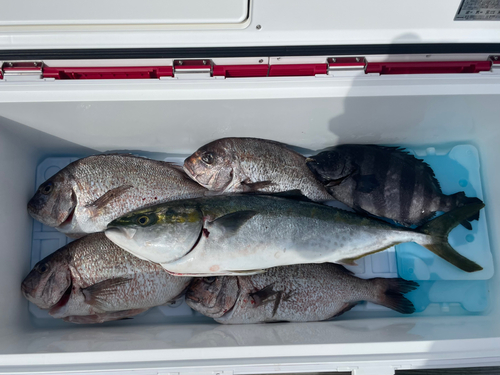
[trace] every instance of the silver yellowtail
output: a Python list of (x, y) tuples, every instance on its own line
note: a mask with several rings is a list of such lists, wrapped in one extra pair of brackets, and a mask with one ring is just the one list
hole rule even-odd
[(209, 197), (171, 202), (136, 211), (112, 222), (105, 233), (108, 238), (124, 249), (139, 257), (161, 264), (169, 272), (182, 275), (233, 275), (254, 274), (268, 268), (285, 265), (328, 262), (347, 264), (352, 264), (357, 259), (403, 242), (415, 242), (425, 247), (457, 267), (468, 272), (482, 270), (480, 266), (456, 252), (448, 243), (447, 237), (452, 228), (484, 207), (484, 203), (476, 203), (455, 209), (413, 230), (394, 226), (386, 222), (320, 204), (269, 196), (234, 195)]

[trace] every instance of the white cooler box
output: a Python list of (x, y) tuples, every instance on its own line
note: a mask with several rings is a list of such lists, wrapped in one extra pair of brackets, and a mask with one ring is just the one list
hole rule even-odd
[[(467, 0), (423, 1), (413, 3), (360, 1), (353, 3), (317, 1), (300, 2), (255, 0), (204, 2), (146, 1), (128, 6), (118, 2), (79, 4), (52, 0), (41, 3), (4, 5), (0, 23), (0, 373), (163, 374), (205, 374), (220, 375), (325, 372), (345, 372), (360, 375), (387, 375), (399, 370), (500, 365), (500, 277), (497, 271), (500, 267), (500, 63), (500, 29), (494, 1), (487, 4)], [(305, 153), (342, 143), (366, 143), (405, 146), (433, 166), (446, 194), (462, 190), (485, 200), (486, 206), (471, 232), (459, 227), (452, 234), (452, 245), (485, 268), (472, 275), (457, 272), (410, 245), (365, 258), (354, 271), (361, 277), (403, 277), (419, 281), (421, 288), (409, 296), (418, 311), (407, 317), (366, 303), (335, 320), (327, 322), (224, 326), (191, 311), (186, 305), (157, 307), (131, 320), (88, 326), (74, 325), (53, 319), (24, 300), (19, 284), (36, 262), (68, 241), (63, 235), (32, 221), (25, 208), (37, 185), (75, 158), (115, 149), (164, 160), (180, 160), (207, 142), (228, 136), (268, 138), (297, 146)]]

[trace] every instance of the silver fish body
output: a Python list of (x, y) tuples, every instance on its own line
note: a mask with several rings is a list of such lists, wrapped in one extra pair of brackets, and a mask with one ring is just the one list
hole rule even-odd
[(310, 264), (271, 268), (266, 273), (249, 276), (224, 276), (194, 279), (186, 294), (186, 301), (191, 308), (214, 319), (221, 324), (241, 324), (283, 321), (302, 322), (327, 320), (340, 315), (349, 310), (361, 301), (368, 301), (385, 306), (404, 314), (412, 314), (415, 310), (413, 304), (402, 295), (417, 288), (417, 283), (400, 279), (388, 279), (378, 278), (366, 280), (355, 277), (342, 266), (334, 264), (314, 265)]
[[(439, 183), (435, 177), (432, 169), (428, 164), (399, 148), (374, 145), (368, 145), (347, 144), (333, 147), (307, 159), (307, 166), (324, 185), (329, 193), (336, 199), (357, 211), (391, 219), (405, 226), (420, 225), (434, 216), (437, 211), (447, 212), (453, 209), (467, 204), (481, 202), (478, 198), (469, 198), (462, 192), (451, 195), (443, 194)], [(466, 219), (462, 224), (469, 229), (473, 229)], [(477, 219), (479, 215), (468, 218), (469, 221)]]
[(257, 273), (264, 269), (285, 265), (328, 262), (350, 264), (356, 259), (403, 242), (416, 242), (426, 247), (458, 267), (469, 272), (476, 271), (482, 268), (459, 254), (447, 243), (447, 233), (458, 224), (457, 220), (482, 208), (482, 204), (463, 208), (433, 220), (427, 226), (414, 230), (394, 226), (388, 223), (324, 205), (269, 196), (240, 196), (218, 196), (171, 202), (131, 213), (111, 223), (105, 233), (107, 237), (121, 247), (137, 256), (160, 264), (171, 273), (182, 275), (236, 275)]
[(103, 232), (108, 223), (126, 213), (137, 209), (172, 200), (204, 196), (206, 190), (187, 177), (181, 168), (170, 163), (148, 159), (127, 154), (101, 154), (80, 159), (70, 164), (43, 183), (28, 204), (28, 211), (33, 218), (66, 234), (71, 237), (80, 237), (87, 233)]
[(327, 201), (333, 199), (320, 182), (318, 182), (306, 165), (304, 156), (288, 148), (283, 144), (273, 141), (255, 138), (224, 138), (212, 142), (202, 147), (184, 161), (184, 169), (188, 175), (203, 186), (210, 190), (225, 193), (260, 192), (281, 192), (293, 190), (300, 190), (302, 194), (314, 201)]
[(56, 318), (82, 317), (87, 316), (87, 320), (104, 321), (133, 316), (154, 306), (162, 305), (175, 299), (186, 289), (191, 279), (184, 277), (175, 277), (169, 274), (160, 266), (140, 259), (121, 249), (106, 238), (102, 232), (88, 235), (69, 244), (38, 262), (23, 282), (21, 289), (27, 299), (42, 309), (48, 309), (50, 315)]

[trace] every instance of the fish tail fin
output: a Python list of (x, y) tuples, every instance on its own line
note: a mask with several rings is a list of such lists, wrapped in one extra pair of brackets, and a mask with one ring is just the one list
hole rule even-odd
[[(455, 199), (456, 205), (456, 207), (460, 207), (475, 204), (482, 204), (483, 202), (479, 198), (475, 197), (467, 197), (464, 192), (461, 192), (454, 194), (451, 196)], [(467, 223), (479, 219), (479, 211), (476, 212), (476, 213), (469, 217), (465, 219)], [(470, 225), (469, 223), (467, 227), (467, 225), (465, 225), (469, 230)]]
[(459, 254), (456, 250), (452, 248), (448, 242), (448, 235), (451, 230), (468, 218), (477, 214), (486, 205), (480, 200), (477, 202), (456, 208), (424, 224), (415, 230), (419, 232), (431, 236), (432, 240), (426, 243), (420, 243), (424, 247), (460, 269), (467, 272), (475, 272), (484, 269), (474, 262)]
[(403, 295), (418, 288), (419, 284), (413, 281), (409, 281), (399, 278), (391, 278), (387, 279), (383, 278), (374, 278), (376, 279), (367, 280), (372, 283), (376, 283), (379, 287), (374, 288), (375, 294), (371, 302), (384, 306), (403, 314), (410, 314), (416, 311), (412, 302)]

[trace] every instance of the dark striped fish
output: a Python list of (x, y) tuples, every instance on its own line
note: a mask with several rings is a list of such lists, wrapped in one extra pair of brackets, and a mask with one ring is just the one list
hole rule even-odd
[[(359, 212), (371, 214), (380, 217), (391, 219), (405, 226), (420, 225), (434, 216), (437, 211), (447, 212), (457, 207), (472, 203), (483, 203), (477, 198), (469, 198), (462, 192), (451, 195), (443, 194), (433, 171), (429, 165), (398, 147), (388, 147), (373, 145), (362, 145), (348, 144), (334, 147), (315, 156), (306, 159), (308, 167), (325, 186), (330, 194), (336, 199)], [(461, 223), (468, 229), (472, 229), (470, 221), (479, 219), (479, 213)]]

